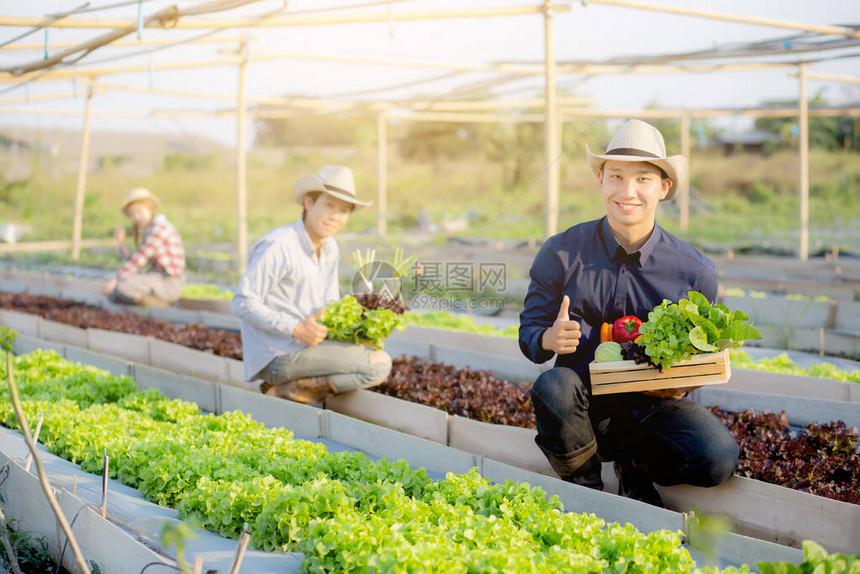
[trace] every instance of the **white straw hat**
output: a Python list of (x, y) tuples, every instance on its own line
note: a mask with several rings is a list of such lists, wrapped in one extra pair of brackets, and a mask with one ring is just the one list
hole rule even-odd
[(121, 212), (126, 213), (127, 208), (133, 203), (138, 202), (149, 202), (154, 212), (158, 212), (160, 209), (161, 203), (158, 197), (147, 189), (142, 187), (132, 188), (127, 194), (126, 197), (120, 207)]
[(664, 170), (673, 183), (663, 201), (672, 199), (679, 190), (686, 190), (689, 184), (688, 167), (687, 159), (681, 155), (667, 157), (663, 136), (657, 128), (640, 120), (633, 119), (628, 121), (622, 126), (609, 143), (605, 154), (601, 155), (593, 154), (586, 143), (587, 160), (594, 174), (600, 171), (607, 160), (635, 162), (642, 161), (650, 163)]
[(294, 200), (302, 205), (304, 196), (310, 192), (322, 192), (344, 201), (355, 205), (355, 210), (371, 205), (372, 201), (365, 202), (357, 200), (352, 170), (348, 167), (333, 165), (327, 165), (320, 168), (316, 174), (301, 177), (295, 182), (293, 192)]

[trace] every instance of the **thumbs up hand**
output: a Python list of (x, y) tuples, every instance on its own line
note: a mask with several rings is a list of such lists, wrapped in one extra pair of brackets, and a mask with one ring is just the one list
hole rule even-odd
[(551, 328), (544, 332), (541, 343), (544, 350), (552, 351), (559, 355), (574, 353), (578, 346), (581, 336), (580, 323), (570, 320), (569, 315), (569, 310), (570, 302), (569, 298), (566, 294), (563, 298), (557, 317)]

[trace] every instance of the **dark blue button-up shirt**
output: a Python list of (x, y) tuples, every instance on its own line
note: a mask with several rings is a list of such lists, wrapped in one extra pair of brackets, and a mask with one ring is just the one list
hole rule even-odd
[(570, 297), (570, 319), (580, 322), (582, 335), (575, 353), (558, 356), (555, 365), (573, 368), (583, 381), (589, 384), (588, 364), (593, 361), (601, 324), (614, 321), (626, 315), (635, 315), (645, 322), (651, 310), (665, 299), (675, 302), (685, 297), (688, 290), (698, 291), (714, 302), (717, 294), (716, 270), (713, 262), (689, 245), (656, 225), (649, 239), (637, 252), (629, 254), (618, 244), (605, 218), (580, 224), (550, 238), (540, 249), (530, 271), (530, 284), (520, 318), (519, 341), (522, 352), (535, 363), (544, 363), (555, 354), (540, 347), (541, 334), (556, 320), (564, 294)]

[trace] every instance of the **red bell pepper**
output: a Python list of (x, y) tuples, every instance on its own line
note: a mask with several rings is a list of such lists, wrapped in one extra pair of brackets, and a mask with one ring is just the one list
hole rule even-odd
[(642, 321), (633, 315), (623, 317), (615, 321), (613, 325), (612, 338), (615, 342), (622, 343), (634, 340), (640, 336), (639, 327), (642, 323)]

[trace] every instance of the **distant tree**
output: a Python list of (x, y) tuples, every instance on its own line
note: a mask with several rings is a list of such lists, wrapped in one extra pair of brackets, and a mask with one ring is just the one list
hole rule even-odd
[[(809, 146), (831, 150), (844, 149), (857, 151), (860, 147), (860, 133), (858, 129), (857, 119), (848, 116), (826, 117), (815, 117), (809, 116)], [(797, 131), (798, 117), (764, 117), (755, 119), (755, 128), (779, 134), (784, 146), (795, 145), (798, 135)], [(798, 106), (798, 100), (779, 100), (762, 102), (762, 107), (768, 107), (781, 108)], [(827, 101), (820, 93), (809, 100), (809, 107), (829, 105)]]
[(277, 147), (284, 146), (285, 142), (291, 145), (348, 145), (365, 144), (375, 141), (376, 120), (374, 115), (367, 113), (358, 113), (350, 115), (327, 115), (310, 113), (287, 118), (259, 118), (254, 121), (256, 141), (259, 145)]
[(422, 161), (435, 161), (479, 153), (479, 147), (475, 125), (467, 123), (413, 121), (405, 124), (404, 130), (398, 139), (399, 150), (402, 157)]
[(505, 189), (512, 189), (520, 187), (524, 180), (537, 175), (528, 171), (529, 166), (537, 158), (543, 158), (544, 136), (544, 125), (539, 123), (514, 123), (512, 124), (483, 124), (477, 130), (477, 137), (481, 150), (487, 159), (500, 164), (503, 170), (503, 180)]

